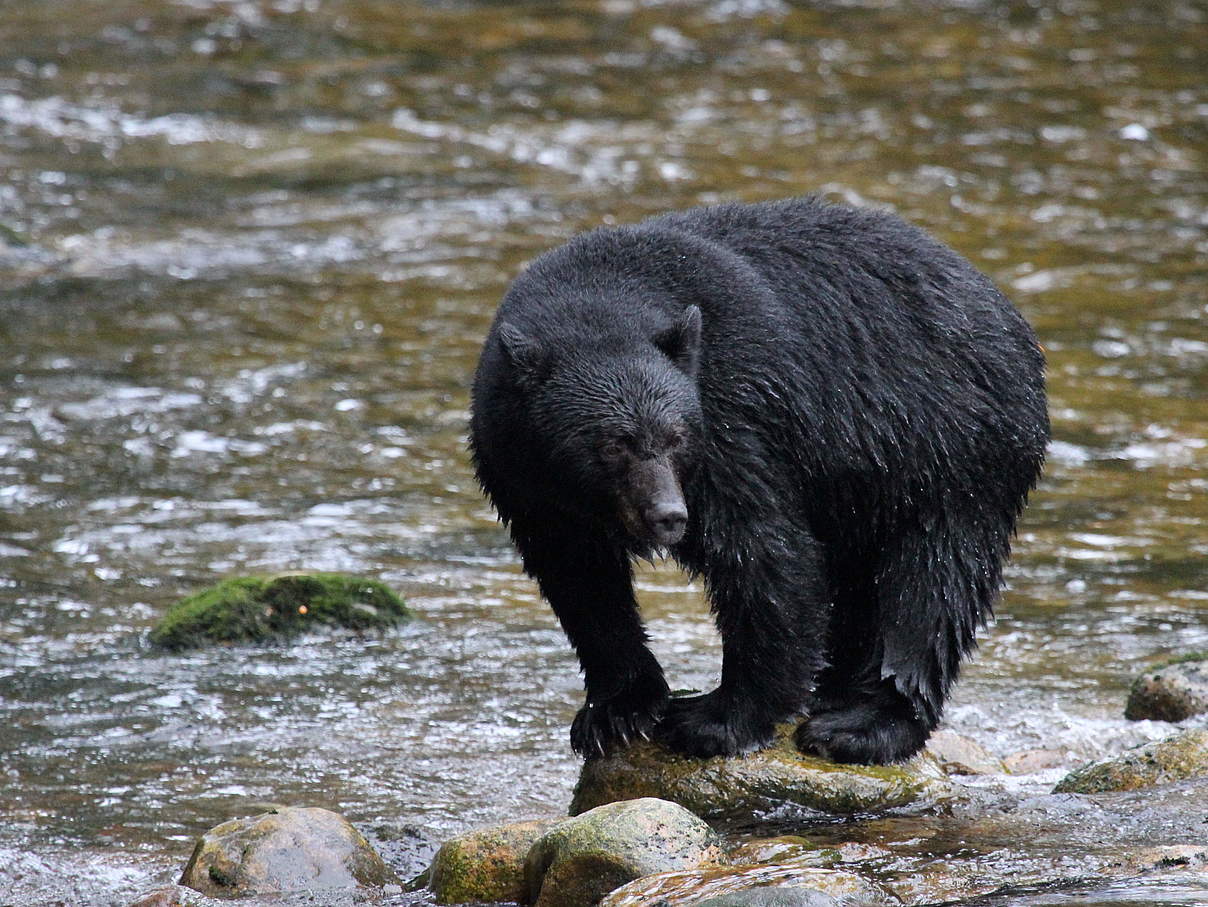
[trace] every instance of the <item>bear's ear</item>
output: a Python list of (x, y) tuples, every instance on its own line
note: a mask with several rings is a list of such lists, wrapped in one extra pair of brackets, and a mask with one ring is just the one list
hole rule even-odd
[(676, 324), (664, 330), (655, 336), (653, 343), (683, 371), (690, 376), (695, 376), (698, 367), (701, 342), (702, 318), (700, 310), (696, 305), (687, 307)]
[(540, 344), (526, 336), (522, 331), (510, 323), (504, 322), (499, 326), (498, 334), (503, 350), (522, 380), (536, 380), (539, 376), (545, 357)]

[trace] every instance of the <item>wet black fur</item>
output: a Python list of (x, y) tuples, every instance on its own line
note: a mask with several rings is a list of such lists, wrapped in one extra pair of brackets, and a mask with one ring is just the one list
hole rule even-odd
[[(796, 736), (800, 748), (841, 761), (882, 763), (906, 758), (921, 747), (940, 718), (946, 695), (997, 595), (1017, 517), (1040, 472), (1048, 432), (1041, 352), (1027, 323), (993, 284), (953, 251), (893, 216), (806, 200), (695, 209), (630, 226), (592, 231), (538, 258), (510, 287), (486, 342), (474, 384), (471, 447), (480, 480), (580, 657), (588, 697), (571, 730), (574, 748), (590, 757), (653, 732), (675, 749), (702, 756), (744, 751), (768, 743), (774, 722), (808, 712)], [(661, 668), (649, 652), (631, 585), (631, 558), (652, 552), (617, 516), (626, 476), (600, 453), (614, 439), (623, 437), (630, 459), (671, 463), (689, 513), (686, 534), (668, 553), (703, 580), (724, 642), (719, 689), (699, 697), (669, 700)], [(699, 308), (701, 337), (691, 336), (692, 305)]]

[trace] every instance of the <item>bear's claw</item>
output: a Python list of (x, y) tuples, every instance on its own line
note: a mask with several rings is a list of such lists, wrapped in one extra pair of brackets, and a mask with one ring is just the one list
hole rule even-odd
[(649, 740), (667, 705), (668, 697), (667, 686), (659, 677), (659, 681), (633, 685), (623, 693), (605, 700), (590, 701), (579, 710), (571, 726), (570, 735), (572, 750), (587, 759), (606, 757), (629, 747), (638, 738)]

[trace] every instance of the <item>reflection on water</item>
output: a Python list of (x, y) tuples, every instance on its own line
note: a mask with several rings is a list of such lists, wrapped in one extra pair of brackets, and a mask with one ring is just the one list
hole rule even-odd
[[(1130, 674), (1155, 655), (1208, 646), (1208, 406), (1208, 179), (1208, 14), (1191, 0), (796, 4), (772, 0), (585, 0), (561, 5), (290, 0), (52, 1), (8, 5), (0, 77), (0, 625), (0, 881), (24, 904), (59, 886), (80, 901), (107, 903), (180, 864), (195, 833), (259, 800), (329, 805), (401, 847), (397, 863), (415, 870), (438, 837), (477, 823), (563, 810), (577, 769), (565, 739), (580, 687), (571, 655), (478, 493), (463, 452), (468, 378), (497, 297), (524, 260), (581, 228), (720, 199), (753, 200), (815, 190), (852, 202), (892, 206), (955, 245), (1003, 285), (1035, 323), (1049, 354), (1055, 436), (1048, 474), (1023, 525), (1009, 591), (950, 712), (950, 724), (1000, 753), (1052, 745), (1082, 757), (1167, 733), (1169, 726), (1119, 719)], [(145, 649), (140, 635), (177, 595), (232, 571), (339, 569), (380, 576), (407, 595), (421, 619), (381, 639), (340, 638), (167, 657)], [(642, 598), (674, 685), (707, 687), (717, 669), (717, 646), (697, 590), (663, 569), (643, 574)], [(1099, 903), (1138, 903), (1128, 890)]]

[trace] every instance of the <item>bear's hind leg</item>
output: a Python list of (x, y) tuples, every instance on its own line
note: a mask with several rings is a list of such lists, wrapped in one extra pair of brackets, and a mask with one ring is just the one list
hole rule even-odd
[(809, 719), (799, 727), (795, 738), (799, 749), (839, 762), (881, 764), (906, 760), (921, 749), (941, 718), (944, 702), (963, 658), (975, 645), (975, 631), (990, 613), (1007, 551), (1006, 534), (966, 532), (954, 524), (938, 518), (926, 527), (901, 533), (876, 563), (863, 602), (837, 600), (835, 641), (861, 639), (867, 641), (832, 653), (832, 664), (825, 674)]

